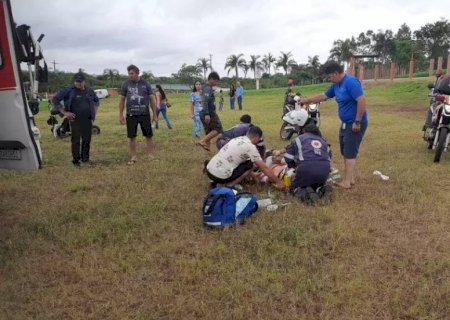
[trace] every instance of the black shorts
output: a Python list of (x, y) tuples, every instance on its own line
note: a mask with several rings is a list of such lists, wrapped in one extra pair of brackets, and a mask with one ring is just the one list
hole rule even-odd
[(128, 138), (135, 138), (137, 135), (137, 129), (139, 123), (140, 125), (143, 136), (148, 137), (152, 137), (153, 135), (151, 124), (151, 120), (150, 115), (127, 115), (126, 120), (127, 130), (127, 134)]
[(216, 113), (211, 113), (210, 116), (210, 120), (209, 124), (206, 124), (205, 121), (205, 116), (206, 116), (202, 111), (200, 114), (200, 119), (202, 123), (206, 134), (214, 130), (218, 132), (218, 133), (222, 133), (223, 131), (222, 125), (220, 119)]
[(240, 177), (246, 172), (252, 169), (253, 168), (253, 164), (254, 163), (249, 160), (247, 160), (234, 169), (231, 176), (228, 178), (224, 179), (218, 178), (213, 175), (207, 170), (206, 172), (208, 177), (213, 181), (220, 184), (225, 184), (233, 181)]

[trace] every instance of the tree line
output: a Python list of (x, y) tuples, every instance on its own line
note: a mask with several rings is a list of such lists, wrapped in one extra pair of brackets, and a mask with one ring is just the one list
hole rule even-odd
[[(407, 67), (411, 58), (414, 59), (416, 68), (423, 71), (427, 69), (429, 59), (434, 58), (436, 62), (438, 57), (448, 57), (450, 46), (450, 22), (446, 19), (442, 18), (434, 23), (429, 23), (414, 31), (404, 22), (396, 32), (389, 30), (368, 30), (346, 39), (338, 39), (334, 41), (327, 60), (334, 60), (341, 63), (347, 63), (352, 56), (373, 56), (369, 58), (361, 58), (358, 62), (369, 67), (375, 63), (388, 63), (393, 62), (400, 67)], [(224, 66), (228, 76), (222, 77), (225, 84), (233, 82), (239, 79), (248, 88), (254, 87), (254, 83), (251, 79), (261, 78), (262, 87), (271, 87), (284, 86), (288, 78), (292, 78), (297, 83), (324, 81), (325, 77), (323, 73), (318, 55), (309, 56), (306, 63), (297, 63), (291, 51), (285, 52), (280, 50), (280, 55), (276, 56), (270, 52), (262, 55), (254, 54), (247, 59), (242, 53), (232, 54), (226, 58)], [(157, 77), (150, 70), (142, 72), (142, 77), (154, 83), (176, 84), (183, 84), (192, 85), (196, 79), (206, 79), (207, 73), (213, 69), (208, 58), (200, 58), (193, 64), (183, 63), (179, 70), (168, 77)], [(121, 75), (117, 69), (108, 68), (100, 75), (88, 75), (87, 82), (94, 87), (118, 87), (127, 76)], [(73, 73), (53, 72), (49, 74), (49, 83), (41, 90), (52, 92), (57, 91), (60, 87), (71, 83)], [(251, 78), (247, 77), (251, 71)]]

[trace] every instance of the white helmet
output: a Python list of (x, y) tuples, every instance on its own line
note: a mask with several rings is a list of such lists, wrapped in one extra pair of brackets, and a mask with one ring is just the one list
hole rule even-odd
[(294, 110), (288, 113), (284, 116), (283, 115), (283, 120), (289, 123), (294, 125), (303, 126), (306, 122), (308, 118), (308, 113), (305, 109), (301, 109), (299, 110)]

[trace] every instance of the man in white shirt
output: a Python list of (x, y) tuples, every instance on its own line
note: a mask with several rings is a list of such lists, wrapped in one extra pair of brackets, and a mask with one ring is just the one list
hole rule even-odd
[(223, 184), (230, 187), (240, 183), (247, 175), (251, 173), (255, 164), (263, 173), (267, 175), (270, 181), (274, 184), (277, 189), (284, 190), (285, 186), (281, 180), (277, 177), (272, 172), (262, 159), (256, 147), (263, 137), (262, 131), (257, 125), (249, 128), (248, 132), (246, 136), (238, 137), (231, 140), (210, 160), (206, 168), (206, 172), (209, 178), (216, 184)]

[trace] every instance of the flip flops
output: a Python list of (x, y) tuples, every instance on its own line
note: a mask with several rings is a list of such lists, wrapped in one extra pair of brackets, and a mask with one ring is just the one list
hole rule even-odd
[(126, 163), (128, 164), (126, 165), (134, 165), (137, 161), (137, 159), (132, 159)]

